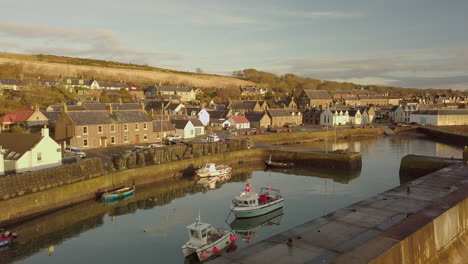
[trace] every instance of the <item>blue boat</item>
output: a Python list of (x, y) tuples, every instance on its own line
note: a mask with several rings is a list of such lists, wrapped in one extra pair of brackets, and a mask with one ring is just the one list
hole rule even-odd
[(118, 199), (122, 199), (135, 193), (135, 191), (136, 187), (134, 185), (130, 187), (125, 187), (110, 191), (103, 193), (102, 198), (106, 201)]

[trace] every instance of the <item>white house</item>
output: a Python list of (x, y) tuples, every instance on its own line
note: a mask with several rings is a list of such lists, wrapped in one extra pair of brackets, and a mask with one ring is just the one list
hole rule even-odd
[(2, 152), (3, 154), (3, 152), (1, 148), (0, 149), (0, 175), (4, 175), (4, 160)]
[(410, 117), (411, 113), (417, 111), (419, 106), (415, 105), (408, 105), (404, 106), (398, 105), (400, 106), (394, 106), (390, 111), (390, 118), (392, 121), (409, 123), (410, 121)]
[(185, 110), (186, 111), (188, 116), (192, 118), (196, 117), (197, 119), (201, 121), (201, 122), (204, 126), (208, 126), (210, 123), (210, 116), (209, 112), (205, 109), (202, 109), (198, 107), (186, 107)]
[(34, 134), (14, 133), (0, 133), (0, 142), (2, 157), (0, 161), (3, 159), (2, 165), (0, 167), (0, 175), (3, 170), (6, 173), (19, 173), (27, 171), (33, 171), (62, 165), (62, 154), (60, 145), (55, 142), (49, 135), (49, 128), (42, 128), (41, 135)]
[(441, 110), (421, 110), (412, 112), (410, 117), (410, 121), (423, 125), (445, 126), (452, 125), (468, 125), (468, 109), (445, 109)]
[(199, 120), (195, 118), (191, 119), (190, 120), (194, 127), (195, 131), (195, 136), (204, 135), (205, 133), (205, 128), (202, 122)]
[(348, 111), (349, 115), (349, 124), (358, 125), (362, 124), (362, 115), (359, 109), (353, 109)]
[(226, 121), (228, 122), (230, 127), (234, 127), (237, 129), (249, 129), (250, 127), (250, 123), (248, 119), (244, 116), (232, 116)]
[(349, 123), (349, 115), (348, 111), (339, 110), (335, 110), (325, 109), (320, 115), (320, 125), (325, 126), (327, 126), (344, 125)]
[(180, 135), (183, 139), (193, 138), (196, 136), (194, 124), (189, 120), (171, 120), (171, 121), (174, 126), (176, 130), (176, 134)]

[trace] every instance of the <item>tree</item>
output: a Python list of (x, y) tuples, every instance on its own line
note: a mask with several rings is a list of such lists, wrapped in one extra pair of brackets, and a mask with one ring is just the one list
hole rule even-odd
[(196, 73), (201, 73), (199, 74), (204, 73), (202, 69), (198, 67), (197, 69), (196, 67)]

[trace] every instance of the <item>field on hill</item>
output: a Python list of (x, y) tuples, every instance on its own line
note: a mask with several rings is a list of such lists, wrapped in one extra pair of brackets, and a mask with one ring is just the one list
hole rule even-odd
[[(81, 76), (88, 79), (95, 78), (99, 80), (120, 80), (137, 84), (154, 84), (160, 82), (164, 84), (186, 84), (191, 86), (209, 88), (238, 87), (241, 85), (252, 85), (252, 82), (226, 76), (176, 71), (142, 65), (130, 64), (97, 60), (45, 55), (35, 55), (4, 53), (0, 53), (0, 64), (15, 65), (16, 68), (20, 69), (25, 77), (35, 77), (40, 76), (44, 79), (54, 79), (60, 76), (73, 77), (77, 77)], [(5, 78), (16, 78), (19, 76), (2, 76)], [(14, 75), (13, 71), (12, 73), (8, 75)]]

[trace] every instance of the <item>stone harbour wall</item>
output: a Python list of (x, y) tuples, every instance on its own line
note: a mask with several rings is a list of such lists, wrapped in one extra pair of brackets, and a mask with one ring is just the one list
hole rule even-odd
[(0, 199), (5, 200), (57, 187), (96, 177), (100, 176), (102, 172), (101, 162), (99, 158), (81, 160), (76, 163), (63, 165), (63, 166), (34, 171), (26, 172), (19, 174), (8, 175), (0, 178)]

